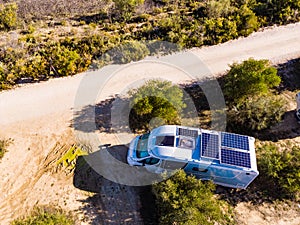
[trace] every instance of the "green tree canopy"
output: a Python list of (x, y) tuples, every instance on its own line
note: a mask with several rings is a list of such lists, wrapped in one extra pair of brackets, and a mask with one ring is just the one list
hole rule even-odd
[(269, 92), (271, 88), (273, 88), (279, 85), (282, 79), (277, 75), (277, 69), (271, 66), (269, 60), (256, 60), (251, 58), (239, 64), (237, 63), (232, 64), (229, 71), (225, 77), (224, 93), (227, 100), (231, 103), (237, 103), (242, 101), (246, 98), (252, 96), (265, 94)]
[(257, 131), (269, 128), (271, 126), (281, 121), (283, 115), (286, 111), (286, 102), (282, 97), (271, 94), (266, 95), (249, 97), (244, 100), (233, 107), (228, 111), (228, 121), (229, 127), (232, 132), (251, 134), (252, 131)]
[(154, 185), (153, 188), (153, 192), (156, 197), (156, 204), (158, 209), (159, 219), (159, 224), (164, 225), (164, 224), (191, 225), (234, 224), (231, 218), (232, 218), (229, 212), (229, 206), (224, 202), (214, 197), (213, 192), (215, 188), (214, 184), (210, 182), (203, 182), (195, 178), (196, 177), (186, 175), (184, 171), (180, 170), (168, 180)]
[(130, 119), (130, 125), (132, 130), (140, 129), (149, 130), (149, 124), (154, 118), (158, 122), (157, 126), (164, 124), (178, 124), (180, 120), (180, 114), (182, 109), (186, 107), (185, 103), (183, 101), (183, 92), (178, 86), (174, 85), (170, 81), (154, 80), (150, 80), (140, 87), (140, 88), (129, 91), (129, 95), (131, 96), (132, 109)]

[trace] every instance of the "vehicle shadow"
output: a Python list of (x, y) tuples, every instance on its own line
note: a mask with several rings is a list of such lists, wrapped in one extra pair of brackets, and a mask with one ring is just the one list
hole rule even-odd
[[(156, 218), (155, 199), (151, 191), (151, 186), (132, 186), (120, 184), (107, 179), (100, 174), (90, 160), (98, 157), (103, 149), (85, 156), (78, 157), (74, 173), (73, 182), (74, 186), (79, 189), (90, 192), (90, 196), (83, 200), (82, 199), (83, 205), (81, 209), (84, 213), (85, 216), (92, 220), (92, 224), (147, 224), (151, 225), (157, 224)], [(127, 147), (122, 145), (118, 146), (113, 146), (106, 149), (113, 157), (122, 162), (126, 162), (126, 157)], [(132, 167), (133, 170), (131, 175), (133, 180), (135, 175), (134, 167)]]

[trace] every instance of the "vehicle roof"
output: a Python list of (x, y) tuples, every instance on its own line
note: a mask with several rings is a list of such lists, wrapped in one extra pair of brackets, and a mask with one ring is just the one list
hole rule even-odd
[[(149, 154), (155, 157), (168, 159), (176, 161), (182, 161), (189, 162), (187, 161), (215, 163), (228, 167), (232, 167), (240, 169), (253, 170), (257, 170), (255, 148), (254, 144), (255, 140), (253, 137), (242, 135), (225, 132), (208, 130), (197, 128), (174, 125), (166, 125), (159, 127), (152, 130), (149, 137)], [(174, 146), (161, 146), (157, 145), (156, 140), (157, 136), (174, 136)]]

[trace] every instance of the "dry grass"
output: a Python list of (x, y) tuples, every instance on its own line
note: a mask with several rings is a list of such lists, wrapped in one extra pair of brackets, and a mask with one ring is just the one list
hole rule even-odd
[(1, 0), (0, 3), (13, 2), (17, 2), (19, 10), (18, 13), (19, 16), (24, 19), (40, 19), (45, 18), (51, 16), (60, 16), (84, 14), (99, 12), (106, 6), (108, 1), (102, 0), (91, 0), (87, 1), (77, 0), (18, 0), (14, 1), (12, 0), (4, 1), (6, 0)]

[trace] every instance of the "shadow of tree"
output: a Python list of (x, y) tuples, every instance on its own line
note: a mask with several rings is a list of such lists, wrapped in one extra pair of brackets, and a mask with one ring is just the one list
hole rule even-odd
[(79, 22), (83, 21), (87, 24), (94, 23), (99, 23), (97, 22), (102, 21), (106, 19), (109, 19), (107, 15), (107, 13), (101, 12), (97, 13), (96, 13), (92, 15), (78, 16), (71, 18), (74, 20)]
[(296, 59), (290, 60), (288, 62), (281, 64), (280, 63), (277, 67), (278, 71), (278, 75), (282, 78), (282, 84), (280, 88), (278, 89), (283, 90), (287, 90), (292, 91), (299, 90), (300, 88), (300, 58)]
[[(127, 132), (131, 133), (136, 131), (136, 127), (140, 127), (137, 123), (141, 120), (132, 112), (129, 98), (123, 98), (119, 96), (113, 96), (113, 97), (102, 101), (94, 105), (88, 105), (79, 110), (74, 112), (74, 117), (70, 125), (77, 130), (89, 133), (97, 131), (109, 133), (120, 132)], [(183, 100), (187, 105), (187, 107), (183, 109), (182, 115), (182, 119), (189, 119), (194, 120), (196, 115), (200, 119), (196, 121), (203, 128), (208, 129), (210, 126), (211, 116), (209, 112), (210, 108), (208, 102), (204, 93), (196, 82), (179, 86), (184, 90)], [(151, 119), (147, 118), (151, 121)]]

